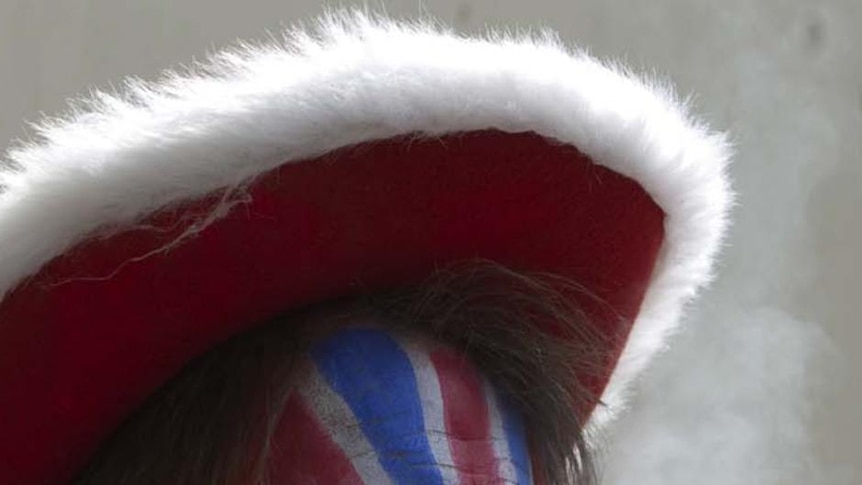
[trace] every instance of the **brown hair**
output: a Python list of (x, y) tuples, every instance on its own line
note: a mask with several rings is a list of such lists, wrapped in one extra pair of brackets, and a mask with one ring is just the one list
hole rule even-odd
[(507, 394), (524, 417), (537, 483), (593, 485), (599, 481), (583, 429), (583, 419), (598, 402), (580, 379), (599, 375), (608, 347), (574, 303), (574, 294), (584, 295), (581, 287), (553, 275), (519, 273), (487, 260), (474, 260), (438, 271), (421, 285), (352, 298), (334, 305), (330, 303), (285, 315), (234, 338), (191, 362), (175, 377), (155, 393), (103, 445), (73, 482), (78, 485), (197, 484), (233, 485), (266, 484), (269, 441), (291, 388), (291, 375), (298, 358), (321, 330), (307, 323), (348, 321), (360, 314), (377, 316), (380, 323), (396, 331), (422, 331), (464, 353), (499, 390)]

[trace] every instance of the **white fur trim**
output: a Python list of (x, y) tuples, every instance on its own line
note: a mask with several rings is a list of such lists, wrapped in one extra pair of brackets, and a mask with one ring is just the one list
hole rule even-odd
[(691, 120), (667, 86), (649, 85), (628, 73), (602, 64), (580, 52), (570, 53), (552, 37), (517, 39), (496, 34), (487, 40), (463, 38), (429, 25), (400, 25), (359, 14), (326, 17), (316, 35), (294, 30), (282, 44), (242, 47), (219, 54), (211, 62), (184, 75), (174, 74), (156, 85), (130, 79), (123, 95), (98, 92), (63, 119), (44, 120), (38, 129), (40, 140), (9, 150), (6, 161), (13, 166), (0, 174), (0, 296), (53, 258), (94, 233), (131, 224), (157, 209), (222, 188), (238, 186), (286, 161), (312, 157), (346, 145), (417, 131), (431, 135), (493, 128), (510, 132), (530, 131), (575, 146), (597, 162), (638, 181), (666, 213), (666, 240), (634, 330), (603, 398), (608, 405), (593, 416), (599, 426), (624, 405), (627, 386), (661, 348), (680, 320), (682, 307), (710, 279), (714, 256), (720, 245), (732, 197), (726, 175), (729, 151), (724, 137)]

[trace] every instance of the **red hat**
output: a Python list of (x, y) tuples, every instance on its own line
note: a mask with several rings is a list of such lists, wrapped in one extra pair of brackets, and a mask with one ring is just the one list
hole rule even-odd
[(354, 15), (326, 19), (315, 33), (292, 31), (282, 43), (236, 48), (154, 85), (131, 79), (122, 94), (97, 93), (63, 118), (43, 121), (38, 139), (9, 150), (0, 186), (0, 483), (32, 484), (57, 483), (69, 478), (117, 425), (183, 365), (218, 342), (284, 311), (352, 293), (420, 282), (440, 265), (479, 256), (520, 270), (551, 272), (573, 279), (599, 298), (579, 302), (614, 343), (604, 379), (594, 384), (605, 405), (594, 411), (590, 424), (600, 428), (623, 407), (629, 385), (678, 325), (683, 306), (710, 280), (713, 261), (725, 231), (731, 196), (725, 170), (730, 156), (724, 137), (690, 118), (670, 90), (566, 49), (553, 39), (467, 38), (424, 25), (403, 25)]

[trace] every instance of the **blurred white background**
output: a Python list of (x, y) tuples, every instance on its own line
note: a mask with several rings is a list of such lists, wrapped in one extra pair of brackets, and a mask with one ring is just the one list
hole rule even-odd
[[(481, 32), (486, 28), (552, 28), (570, 44), (582, 46), (600, 57), (622, 60), (640, 70), (673, 80), (682, 94), (696, 94), (692, 107), (716, 128), (730, 131), (738, 149), (732, 176), (740, 195), (733, 229), (716, 284), (689, 312), (687, 328), (648, 373), (632, 412), (605, 441), (605, 482), (616, 484), (855, 484), (862, 479), (857, 463), (862, 462), (862, 351), (862, 326), (858, 325), (862, 308), (862, 114), (862, 0), (769, 0), (529, 0), (392, 0), (384, 6), (395, 17), (433, 15), (465, 32)], [(299, 20), (308, 20), (323, 10), (320, 3), (308, 0), (0, 0), (0, 141), (29, 136), (25, 123), (64, 109), (64, 100), (94, 87), (111, 87), (128, 74), (155, 79), (161, 69), (198, 58), (237, 39), (262, 39)]]

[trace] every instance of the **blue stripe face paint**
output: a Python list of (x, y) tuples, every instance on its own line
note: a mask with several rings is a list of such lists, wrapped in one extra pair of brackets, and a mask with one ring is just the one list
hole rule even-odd
[(516, 470), (518, 485), (529, 485), (532, 483), (531, 476), (531, 468), (529, 454), (526, 442), (526, 436), (522, 420), (520, 415), (515, 408), (508, 397), (498, 393), (498, 401), (500, 405), (503, 424), (510, 455)]
[(394, 483), (413, 484), (443, 485), (443, 479), (433, 454), (425, 431), (423, 411), (415, 374), (407, 355), (393, 338), (382, 330), (371, 328), (348, 328), (315, 343), (310, 350), (311, 358), (326, 381), (342, 397), (356, 417), (365, 436), (374, 449), (381, 465)]

